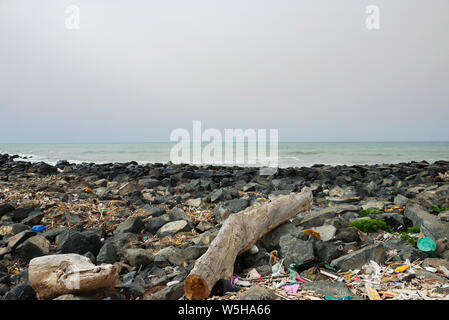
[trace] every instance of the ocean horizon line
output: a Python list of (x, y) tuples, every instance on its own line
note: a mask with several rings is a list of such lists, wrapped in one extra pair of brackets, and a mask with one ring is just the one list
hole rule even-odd
[[(0, 142), (0, 144), (9, 145), (19, 145), (34, 144), (38, 145), (51, 144), (57, 145), (72, 144), (76, 144), (80, 145), (87, 144), (91, 145), (100, 144), (175, 144), (179, 141), (128, 141), (126, 142)], [(449, 141), (439, 140), (420, 141), (412, 140), (398, 140), (384, 141), (368, 140), (364, 141), (359, 141), (278, 141), (278, 143), (309, 143), (313, 144), (324, 143), (322, 144), (329, 143), (449, 143)], [(209, 141), (205, 141), (201, 143), (210, 143)]]

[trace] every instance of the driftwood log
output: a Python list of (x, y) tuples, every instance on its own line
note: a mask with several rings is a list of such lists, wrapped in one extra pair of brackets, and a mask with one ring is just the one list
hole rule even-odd
[(294, 217), (301, 212), (311, 210), (313, 198), (311, 190), (305, 187), (300, 193), (288, 195), (280, 196), (273, 201), (259, 206), (247, 208), (243, 211), (232, 215), (226, 219), (217, 236), (210, 245), (206, 253), (201, 256), (196, 262), (185, 282), (185, 295), (188, 300), (197, 300), (207, 298), (216, 282), (221, 279), (232, 279), (234, 264), (237, 256), (253, 247), (259, 239), (267, 233), (288, 220)]

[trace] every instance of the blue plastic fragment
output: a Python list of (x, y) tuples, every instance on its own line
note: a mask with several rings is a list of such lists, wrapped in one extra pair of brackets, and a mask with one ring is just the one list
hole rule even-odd
[(41, 225), (36, 225), (32, 227), (32, 231), (38, 232), (42, 232), (46, 230), (47, 228), (45, 226)]

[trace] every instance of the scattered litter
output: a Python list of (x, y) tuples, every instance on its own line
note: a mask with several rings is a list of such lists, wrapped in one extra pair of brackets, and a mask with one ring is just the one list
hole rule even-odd
[[(386, 263), (381, 265), (373, 261), (359, 269), (342, 272), (320, 261), (314, 259), (303, 261), (290, 265), (286, 273), (283, 264), (284, 251), (281, 256), (277, 250), (266, 253), (271, 269), (271, 274), (261, 276), (257, 269), (251, 267), (242, 278), (236, 276), (230, 279), (222, 279), (217, 282), (216, 287), (221, 287), (221, 291), (212, 290), (211, 299), (236, 299), (239, 292), (243, 292), (255, 284), (262, 286), (272, 291), (281, 300), (349, 300), (361, 297), (373, 300), (399, 300), (403, 299), (420, 300), (432, 299), (449, 300), (449, 295), (447, 294), (449, 271), (447, 267), (432, 264), (428, 267), (421, 266), (422, 261), (404, 261), (400, 258), (404, 253), (397, 250), (386, 250)], [(44, 191), (27, 195), (12, 193), (3, 188), (4, 192), (9, 192), (7, 200), (0, 192), (0, 199), (23, 206), (31, 205), (38, 206), (45, 214), (40, 225), (31, 226), (33, 231), (42, 232), (67, 225), (61, 225), (61, 215), (65, 212), (70, 212), (86, 221), (85, 228), (102, 228), (109, 234), (125, 219), (140, 216), (145, 224), (154, 217), (146, 210), (124, 211), (126, 200), (97, 201), (95, 197), (96, 189), (90, 190), (86, 185), (96, 185), (87, 183), (76, 186), (76, 194), (67, 192), (67, 198), (62, 201), (52, 194)], [(163, 239), (142, 233), (137, 235), (138, 241), (131, 244), (156, 252), (162, 245), (183, 246), (190, 237), (198, 236), (195, 230), (191, 235), (181, 234)], [(350, 290), (351, 294), (346, 296), (321, 295), (312, 290), (303, 290), (315, 281), (321, 281), (330, 286), (337, 281), (342, 281)], [(201, 214), (208, 214), (207, 221), (214, 221), (213, 210), (205, 211), (194, 209), (186, 210), (194, 225), (203, 218)], [(421, 238), (418, 246), (420, 250), (432, 256), (436, 250), (435, 240)], [(400, 236), (380, 232), (372, 238), (374, 243), (385, 242), (392, 238), (399, 240)], [(360, 245), (351, 246), (338, 241), (334, 244), (345, 254), (360, 249)], [(19, 263), (12, 267), (8, 264), (7, 269), (10, 275), (23, 273), (25, 267)], [(83, 280), (82, 285), (85, 286), (89, 275), (101, 266), (93, 266), (82, 270)], [(321, 240), (325, 233), (310, 229), (303, 233)], [(403, 212), (404, 207), (394, 206), (381, 211), (388, 212)], [(62, 280), (70, 283), (73, 275), (64, 271)], [(261, 254), (257, 246), (254, 246), (248, 251)], [(179, 281), (170, 281), (164, 285), (169, 287), (179, 283)], [(372, 239), (364, 234), (359, 234), (364, 242)], [(0, 230), (8, 235), (13, 234), (5, 228)], [(19, 204), (18, 198), (29, 200)], [(53, 177), (45, 184), (52, 185)], [(429, 272), (420, 274), (423, 269)], [(445, 283), (441, 282), (443, 275)], [(435, 280), (437, 275), (440, 280)], [(186, 299), (184, 295), (181, 299)]]
[(363, 268), (367, 274), (373, 274), (374, 277), (377, 278), (381, 276), (382, 270), (382, 269), (376, 262), (371, 260), (369, 264), (366, 264)]
[(305, 283), (310, 282), (298, 276), (294, 279), (300, 282)]
[(424, 269), (428, 271), (433, 273), (437, 272), (437, 269), (432, 267), (425, 267)]
[(86, 193), (92, 193), (92, 191), (89, 187), (85, 187), (84, 189), (83, 187), (83, 192)]
[(393, 298), (399, 294), (391, 292), (384, 291), (380, 291), (379, 294), (380, 294), (385, 298)]
[(32, 231), (39, 232), (44, 232), (47, 228), (45, 226), (41, 225), (36, 225), (32, 227)]
[(367, 293), (370, 300), (382, 300), (379, 294), (376, 289), (368, 286), (366, 286)]
[(350, 300), (353, 298), (350, 296), (337, 297), (329, 296), (325, 296), (324, 299), (327, 300)]
[(333, 279), (337, 280), (340, 278), (337, 276), (322, 270), (318, 271), (322, 274), (327, 276)]
[(283, 274), (284, 273), (282, 263), (283, 265), (283, 258), (281, 261), (272, 266), (272, 276), (279, 276)]
[(298, 291), (300, 287), (299, 284), (291, 284), (293, 285), (288, 285), (284, 286), (284, 288), (288, 293), (292, 294), (296, 294)]
[(18, 268), (14, 268), (10, 270), (9, 273), (12, 274), (16, 274), (20, 273), (20, 270)]
[(322, 300), (321, 298), (312, 296), (310, 295), (306, 295), (303, 297), (307, 300), (316, 300), (314, 301), (318, 300)]
[(251, 286), (251, 282), (243, 280), (239, 277), (237, 276), (233, 276), (231, 282), (232, 285), (235, 285), (245, 287), (249, 287)]

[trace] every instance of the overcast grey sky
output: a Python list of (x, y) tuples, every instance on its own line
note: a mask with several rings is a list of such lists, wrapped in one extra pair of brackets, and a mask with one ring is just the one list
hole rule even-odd
[[(201, 120), (204, 128), (276, 128), (282, 141), (396, 141), (449, 140), (449, 0), (338, 0), (157, 0), (0, 0), (0, 142), (113, 142), (168, 141), (172, 130), (178, 128), (191, 129), (193, 120)], [(66, 29), (66, 7), (72, 3), (80, 8), (80, 30)], [(377, 5), (380, 9), (380, 30), (366, 30), (367, 5)]]

